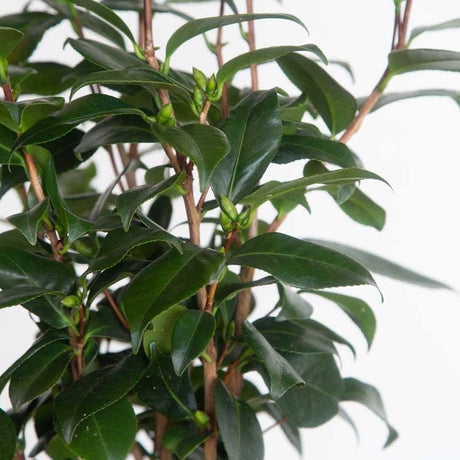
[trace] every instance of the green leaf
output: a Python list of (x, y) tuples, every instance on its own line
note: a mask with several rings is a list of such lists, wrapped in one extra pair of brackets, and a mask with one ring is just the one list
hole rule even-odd
[(250, 94), (238, 103), (232, 110), (222, 126), (222, 130), (226, 134), (232, 149), (220, 163), (215, 170), (211, 182), (212, 187), (217, 200), (222, 195), (227, 196), (232, 202), (237, 203), (253, 189), (259, 181), (279, 148), (282, 132), (282, 125), (278, 100), (275, 90), (256, 92)]
[(123, 229), (117, 229), (108, 233), (97, 253), (91, 262), (89, 268), (90, 271), (100, 271), (111, 267), (115, 265), (123, 259), (129, 251), (138, 246), (153, 242), (163, 242), (177, 249), (180, 253), (181, 249), (181, 243), (176, 237), (166, 231), (150, 229), (136, 226), (131, 226), (126, 233)]
[(263, 460), (264, 456), (264, 450), (263, 435), (257, 418), (253, 410), (244, 402), (238, 400), (231, 395), (223, 384), (219, 379), (216, 386), (216, 393), (215, 398), (217, 422), (220, 432), (229, 460)]
[(242, 54), (226, 62), (218, 71), (216, 75), (216, 78), (218, 86), (218, 96), (212, 98), (219, 99), (221, 95), (223, 86), (227, 81), (231, 80), (236, 73), (241, 70), (249, 67), (253, 64), (259, 64), (275, 60), (290, 53), (301, 51), (311, 52), (326, 62), (326, 58), (321, 51), (316, 45), (308, 44), (300, 46), (278, 46), (259, 49)]
[(412, 98), (425, 97), (450, 97), (460, 106), (460, 91), (441, 89), (423, 89), (421, 90), (409, 91), (403, 92), (385, 93), (380, 97), (378, 101), (375, 105), (372, 110), (373, 111), (377, 110), (386, 105), (403, 100)]
[(129, 143), (150, 143), (157, 142), (157, 138), (153, 134), (149, 125), (139, 116), (128, 115), (122, 116), (110, 117), (102, 120), (89, 130), (85, 134), (82, 138), (80, 143), (75, 149), (75, 153), (83, 153), (100, 147), (114, 144)]
[(330, 292), (316, 291), (311, 293), (327, 299), (335, 303), (346, 313), (362, 332), (368, 344), (368, 348), (370, 349), (374, 336), (376, 328), (376, 319), (372, 310), (366, 302), (358, 298)]
[(134, 352), (137, 352), (142, 341), (142, 335), (149, 322), (168, 307), (177, 304), (193, 295), (201, 288), (216, 281), (222, 269), (224, 257), (221, 253), (208, 249), (202, 249), (190, 243), (183, 246), (183, 254), (171, 250), (153, 262), (134, 277), (125, 290), (121, 299), (121, 305), (126, 315), (131, 328), (131, 334)]
[(301, 354), (305, 354), (317, 352), (326, 352), (332, 354), (338, 354), (331, 337), (316, 328), (314, 324), (310, 319), (302, 322), (282, 321), (278, 321), (272, 317), (267, 317), (256, 320), (255, 325), (259, 331), (266, 339), (276, 351)]
[(130, 114), (144, 116), (142, 111), (114, 97), (101, 94), (91, 94), (75, 100), (68, 104), (61, 110), (57, 112), (53, 115), (39, 122), (20, 136), (11, 149), (14, 150), (24, 145), (33, 144), (40, 144), (57, 139), (63, 136), (83, 122), (104, 116), (113, 115)]
[(417, 27), (413, 29), (410, 35), (409, 40), (408, 46), (415, 38), (424, 33), (456, 28), (460, 28), (460, 18), (456, 18), (448, 21), (432, 25)]
[(146, 355), (149, 356), (151, 344), (154, 343), (156, 348), (163, 354), (171, 354), (172, 341), (172, 337), (175, 324), (179, 317), (188, 310), (182, 305), (173, 305), (155, 317), (150, 325), (152, 329), (147, 329), (143, 338), (143, 345)]
[(21, 88), (21, 94), (25, 94), (22, 88), (23, 83), (31, 76), (37, 74), (37, 71), (29, 66), (25, 67), (13, 65), (8, 66), (8, 74), (10, 78), (11, 87), (14, 89), (19, 84)]
[(288, 287), (278, 283), (278, 287), (280, 298), (279, 305), (282, 309), (276, 318), (277, 321), (282, 321), (286, 320), (295, 321), (309, 319), (313, 312), (313, 308), (311, 304), (305, 300), (302, 296), (298, 294)]
[(216, 323), (214, 317), (207, 312), (195, 310), (189, 310), (181, 315), (175, 323), (171, 343), (171, 352), (174, 369), (177, 375), (181, 376), (195, 358), (199, 357), (207, 348), (214, 334)]
[(363, 179), (372, 179), (381, 181), (387, 183), (383, 178), (369, 171), (358, 168), (346, 168), (304, 177), (283, 183), (275, 181), (271, 181), (264, 184), (242, 200), (242, 204), (250, 205), (257, 207), (269, 200), (279, 197), (296, 190), (305, 190), (308, 186), (320, 184), (332, 184), (343, 185), (350, 184)]
[(279, 149), (273, 160), (274, 163), (280, 164), (284, 164), (303, 159), (310, 159), (322, 161), (343, 167), (344, 168), (353, 167), (357, 166), (355, 157), (349, 148), (343, 143), (296, 134), (288, 135), (284, 134), (282, 138), (281, 144)]
[(9, 395), (13, 406), (16, 410), (25, 403), (34, 399), (42, 394), (57, 383), (64, 373), (73, 355), (73, 350), (70, 345), (59, 342), (53, 342), (44, 347), (23, 363), (12, 375), (9, 388)]
[(211, 435), (205, 432), (206, 433), (200, 433), (194, 434), (187, 436), (183, 439), (181, 441), (176, 447), (175, 452), (180, 460), (184, 460), (188, 458), (200, 445), (204, 443), (206, 439)]
[(2, 391), (7, 383), (10, 379), (14, 372), (25, 363), (44, 348), (57, 341), (66, 340), (67, 336), (65, 334), (53, 332), (46, 333), (37, 339), (31, 347), (17, 360), (0, 376), (0, 392)]
[(367, 284), (377, 286), (368, 270), (352, 259), (334, 250), (279, 233), (269, 233), (261, 235), (249, 240), (233, 253), (228, 264), (249, 266), (266, 271), (285, 284), (304, 289), (322, 289), (328, 287), (349, 286)]
[(264, 19), (282, 19), (295, 22), (306, 29), (304, 25), (299, 19), (294, 16), (285, 14), (237, 14), (231, 15), (203, 18), (189, 21), (174, 32), (171, 36), (166, 46), (164, 67), (167, 73), (169, 66), (169, 62), (172, 55), (180, 46), (190, 39), (213, 29), (220, 28), (227, 25), (235, 24), (253, 20)]
[(0, 27), (0, 60), (6, 60), (16, 47), (23, 37), (24, 34), (21, 32), (12, 28), (6, 27)]
[(56, 428), (58, 433), (66, 443), (70, 443), (78, 426), (86, 419), (117, 402), (122, 398), (135, 386), (142, 376), (145, 370), (145, 359), (140, 355), (128, 355), (112, 367), (99, 370), (87, 375), (84, 380), (73, 383), (58, 394), (55, 400)]
[(151, 129), (161, 142), (169, 144), (183, 154), (189, 157), (197, 167), (200, 179), (200, 190), (204, 191), (210, 180), (213, 173), (218, 165), (228, 153), (230, 149), (228, 140), (224, 132), (212, 126), (197, 124), (191, 124), (180, 127), (181, 128), (164, 125), (154, 124)]
[(37, 234), (39, 225), (43, 217), (48, 214), (49, 200), (47, 197), (46, 199), (38, 203), (29, 210), (22, 213), (12, 215), (8, 218), (9, 222), (19, 229), (24, 235), (31, 245), (35, 245), (37, 241)]
[[(144, 376), (136, 388), (139, 399), (156, 412), (160, 412), (171, 420), (175, 421), (193, 418), (193, 413), (197, 408), (194, 393), (191, 386), (188, 373), (184, 373), (180, 378), (174, 371), (170, 357), (165, 356), (159, 352), (155, 344), (151, 343), (150, 348), (151, 362), (146, 371)], [(151, 391), (154, 387), (155, 391)]]
[(357, 108), (357, 103), (354, 97), (338, 83), (322, 68), (312, 60), (298, 54), (291, 54), (278, 59), (278, 63), (283, 71), (292, 82), (295, 85), (306, 95), (325, 122), (333, 136), (346, 128), (347, 128), (354, 118)]
[(323, 245), (346, 255), (359, 262), (372, 272), (378, 274), (407, 283), (418, 285), (430, 288), (443, 289), (452, 289), (447, 285), (408, 269), (386, 259), (363, 250), (339, 243), (324, 240), (314, 239), (313, 242)]
[(81, 55), (90, 62), (106, 69), (121, 70), (132, 67), (144, 67), (147, 69), (151, 69), (146, 62), (127, 52), (118, 48), (112, 47), (103, 43), (92, 40), (84, 39), (68, 39), (67, 42)]
[(76, 429), (70, 447), (75, 452), (82, 458), (86, 460), (125, 460), (134, 444), (137, 428), (136, 416), (132, 407), (126, 398), (121, 400), (85, 419)]
[(387, 425), (389, 432), (388, 437), (384, 446), (387, 447), (393, 443), (397, 439), (398, 435), (397, 431), (389, 424), (384, 406), (380, 395), (377, 389), (370, 385), (353, 378), (347, 378), (343, 380), (344, 385), (344, 389), (341, 400), (346, 401), (353, 401), (362, 404), (384, 421)]
[(394, 51), (389, 54), (389, 68), (392, 74), (398, 74), (415, 71), (426, 70), (454, 71), (460, 72), (460, 52), (446, 50), (428, 49), (406, 49), (404, 50), (398, 50)]
[(278, 406), (285, 417), (296, 426), (307, 428), (315, 427), (323, 424), (335, 416), (338, 411), (338, 402), (342, 393), (343, 385), (333, 355), (326, 353), (315, 353), (303, 355), (289, 355), (288, 359), (291, 364), (305, 380), (305, 386), (291, 388), (284, 396), (277, 401)]
[(156, 89), (164, 89), (176, 93), (188, 104), (192, 104), (193, 102), (187, 89), (183, 87), (176, 81), (153, 68), (133, 68), (135, 69), (112, 70), (106, 70), (92, 73), (83, 76), (74, 83), (70, 97), (72, 98), (78, 90), (88, 85), (97, 84), (104, 86), (118, 85), (139, 86), (143, 86)]
[(66, 77), (71, 73), (72, 68), (64, 64), (48, 61), (46, 62), (39, 62), (27, 63), (27, 68), (33, 69), (34, 73), (27, 77), (28, 78), (21, 83), (21, 94), (37, 94), (45, 96), (53, 96), (61, 93), (68, 89), (72, 84), (72, 80)]
[(135, 213), (140, 206), (146, 201), (153, 198), (158, 195), (167, 191), (177, 184), (181, 184), (184, 179), (184, 172), (170, 177), (157, 184), (151, 185), (144, 185), (135, 187), (117, 196), (116, 203), (117, 210), (122, 220), (124, 230), (128, 231), (130, 224)]
[(123, 326), (111, 307), (103, 306), (97, 311), (90, 311), (89, 325), (86, 332), (87, 337), (92, 338), (105, 338), (118, 340), (124, 342), (129, 342), (129, 334)]
[(16, 444), (17, 436), (15, 427), (12, 421), (8, 415), (0, 408), (0, 438), (3, 440), (0, 444), (0, 458), (7, 460), (12, 460), (15, 454), (16, 448)]
[(243, 335), (245, 340), (254, 351), (268, 372), (270, 377), (270, 394), (275, 399), (279, 398), (288, 391), (291, 387), (302, 385), (306, 382), (300, 376), (282, 356), (278, 354), (272, 346), (262, 334), (249, 322), (245, 321), (243, 324)]
[(3, 289), (0, 293), (0, 308), (3, 308), (22, 304), (37, 298), (45, 295), (60, 294), (60, 291), (52, 291), (35, 287), (25, 286), (19, 285), (11, 288)]
[(71, 3), (83, 7), (97, 15), (106, 21), (125, 34), (135, 47), (137, 46), (137, 42), (132, 33), (130, 29), (124, 21), (115, 13), (111, 9), (100, 3), (96, 2), (92, 0), (71, 0)]
[(78, 458), (68, 447), (62, 440), (59, 436), (55, 435), (51, 439), (46, 446), (46, 453), (54, 460), (78, 460)]

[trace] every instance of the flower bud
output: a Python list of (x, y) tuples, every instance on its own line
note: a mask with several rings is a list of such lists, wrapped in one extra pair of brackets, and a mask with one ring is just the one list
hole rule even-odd
[(207, 79), (204, 73), (198, 69), (194, 67), (193, 70), (193, 75), (196, 82), (200, 89), (204, 92), (206, 92), (207, 84)]
[(61, 301), (61, 302), (65, 307), (72, 308), (78, 306), (80, 303), (80, 299), (75, 295), (71, 295), (64, 297)]
[(209, 80), (206, 87), (206, 93), (210, 96), (214, 95), (217, 85), (215, 74), (212, 74), (212, 75)]
[(169, 103), (165, 105), (161, 108), (161, 109), (157, 116), (158, 122), (161, 124), (165, 124), (171, 117), (173, 111), (172, 106), (173, 105)]
[(195, 419), (199, 424), (200, 426), (205, 427), (209, 425), (209, 418), (205, 412), (198, 410), (194, 413), (194, 417)]
[(224, 232), (226, 233), (230, 233), (233, 229), (233, 223), (229, 217), (224, 213), (222, 212), (220, 215), (220, 220), (221, 226)]
[(194, 85), (193, 95), (193, 99), (198, 113), (201, 113), (203, 110), (205, 102), (205, 96), (203, 92), (198, 85)]
[(238, 219), (238, 212), (236, 208), (229, 198), (223, 195), (221, 195), (221, 207), (225, 214), (233, 221), (237, 221)]

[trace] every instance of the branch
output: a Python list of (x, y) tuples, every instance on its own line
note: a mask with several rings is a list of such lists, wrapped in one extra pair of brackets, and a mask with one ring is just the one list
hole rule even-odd
[[(250, 51), (254, 51), (256, 49), (254, 21), (248, 21), (248, 40)], [(251, 67), (252, 91), (256, 91), (259, 89), (258, 72), (258, 68), (257, 64), (252, 64)], [(250, 14), (254, 13), (253, 0), (246, 0), (247, 8), (247, 13)]]
[(104, 289), (104, 294), (109, 302), (116, 315), (121, 323), (128, 332), (130, 331), (130, 326), (121, 312), (113, 297), (108, 289)]
[[(224, 62), (223, 58), (222, 49), (223, 27), (219, 27), (217, 34), (217, 39), (215, 47), (218, 64), (219, 68), (223, 67)], [(221, 99), (221, 111), (224, 118), (228, 115), (228, 83), (226, 82), (223, 87)], [(220, 0), (220, 8), (219, 15), (222, 16), (224, 15), (225, 7), (225, 0)]]

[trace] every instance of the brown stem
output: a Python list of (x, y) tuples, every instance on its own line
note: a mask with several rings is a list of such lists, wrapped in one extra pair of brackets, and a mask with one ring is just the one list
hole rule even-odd
[[(220, 69), (224, 64), (222, 51), (223, 45), (223, 27), (219, 27), (217, 34), (217, 39), (215, 47), (218, 65)], [(224, 118), (228, 115), (228, 85), (229, 84), (225, 83), (222, 90), (221, 103), (221, 111)], [(225, 7), (225, 0), (220, 0), (220, 8), (219, 15), (222, 16), (224, 15)]]
[[(256, 49), (255, 32), (254, 21), (248, 21), (248, 40), (250, 51), (254, 51)], [(257, 64), (251, 64), (251, 71), (252, 87), (253, 91), (257, 91), (259, 87), (258, 74), (258, 68)], [(246, 0), (247, 10), (248, 15), (254, 12), (253, 4), (253, 0)]]
[(230, 342), (226, 342), (223, 350), (220, 357), (219, 358), (216, 365), (217, 369), (219, 369), (221, 368), (225, 358), (227, 356), (230, 346)]
[(407, 0), (404, 15), (403, 21), (399, 29), (399, 39), (397, 47), (397, 49), (404, 49), (406, 45), (407, 39), (407, 34), (409, 22), (412, 6), (413, 0)]
[[(113, 172), (116, 178), (119, 176), (119, 173), (117, 165), (115, 159), (112, 146), (108, 145), (106, 147), (110, 160)], [(126, 190), (126, 189), (122, 182), (121, 178), (118, 182), (118, 185), (122, 193)]]
[(263, 433), (264, 434), (268, 432), (274, 428), (283, 424), (287, 422), (287, 418), (284, 417), (275, 423), (264, 430)]
[(279, 218), (275, 218), (272, 223), (268, 226), (265, 232), (267, 233), (276, 232), (285, 220), (287, 216), (287, 214), (284, 214), (283, 216)]
[(159, 413), (155, 413), (154, 418), (155, 442), (154, 451), (156, 458), (160, 460), (172, 460), (172, 454), (167, 450), (163, 444), (163, 438), (168, 426), (168, 419), (163, 415)]
[(199, 119), (200, 124), (205, 124), (208, 116), (208, 114), (211, 104), (210, 100), (207, 97), (202, 111), (200, 114)]
[(121, 312), (113, 297), (108, 289), (104, 289), (104, 294), (109, 302), (116, 315), (123, 326), (129, 333), (130, 330), (130, 326)]

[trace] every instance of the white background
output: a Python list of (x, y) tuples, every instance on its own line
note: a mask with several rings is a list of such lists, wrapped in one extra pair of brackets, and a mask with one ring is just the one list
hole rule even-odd
[[(386, 436), (385, 426), (366, 410), (351, 403), (348, 407), (361, 432), (361, 441), (358, 446), (351, 431), (339, 418), (315, 430), (303, 431), (304, 458), (313, 459), (395, 460), (418, 459), (460, 459), (458, 427), (460, 375), (460, 346), (458, 340), (460, 317), (459, 296), (453, 292), (428, 290), (377, 278), (386, 300), (382, 305), (375, 290), (363, 288), (348, 291), (365, 297), (375, 309), (379, 322), (373, 349), (367, 354), (364, 341), (345, 317), (328, 303), (316, 304), (315, 317), (338, 330), (358, 344), (358, 357), (355, 362), (347, 351), (343, 352), (343, 373), (377, 385), (382, 392), (391, 421), (400, 433), (400, 439), (388, 450), (380, 450)], [(382, 232), (355, 224), (340, 212), (331, 200), (319, 194), (311, 198), (312, 216), (298, 209), (281, 229), (301, 237), (317, 237), (343, 242), (376, 252), (460, 289), (458, 273), (460, 222), (458, 175), (460, 167), (458, 106), (450, 100), (439, 98), (425, 98), (395, 104), (370, 115), (350, 145), (363, 159), (367, 168), (385, 177), (392, 185), (394, 193), (381, 184), (363, 184), (363, 189), (387, 209), (387, 224)], [(355, 85), (342, 70), (333, 67), (330, 71), (357, 96), (368, 95), (384, 69), (392, 30), (392, 0), (339, 0), (266, 2), (256, 1), (256, 10), (291, 12), (303, 20), (310, 30), (310, 38), (296, 25), (279, 21), (262, 21), (256, 25), (258, 46), (285, 44), (317, 43), (330, 59), (336, 58), (348, 60), (356, 71)], [(4, 369), (28, 348), (34, 328), (25, 312), (18, 307), (1, 311), (0, 370)], [(411, 25), (420, 26), (460, 17), (460, 3), (456, 0), (415, 0)], [(421, 72), (397, 77), (390, 85), (389, 90), (410, 90), (418, 88), (450, 88), (460, 90), (459, 74)], [(71, 32), (67, 26), (62, 25), (49, 32), (34, 56), (34, 60), (52, 60), (74, 63), (79, 58), (70, 48), (62, 49), (63, 41)], [(194, 65), (210, 73), (215, 70), (214, 59), (207, 51), (200, 37), (181, 48), (171, 63), (188, 70)], [(428, 34), (416, 40), (413, 46), (460, 50), (460, 30)], [(274, 429), (266, 437), (266, 460), (297, 458), (297, 454), (285, 440), (279, 429)], [(262, 88), (280, 86), (288, 90), (295, 90), (274, 65), (266, 65), (260, 70)], [(163, 15), (155, 24), (156, 45), (162, 47), (180, 20)], [(228, 28), (223, 39), (234, 42), (225, 49), (226, 59), (246, 49), (235, 28)], [(217, 14), (217, 3), (202, 6), (189, 5), (188, 9), (194, 16), (212, 16)], [(10, 193), (1, 201), (0, 216), (4, 217), (18, 208), (15, 196)], [(25, 4), (25, 0), (8, 1), (1, 0), (0, 14), (15, 12)], [(301, 166), (292, 164), (282, 169), (283, 174), (298, 178)], [(267, 311), (273, 304), (270, 292), (258, 297)], [(102, 188), (110, 179), (110, 169), (100, 168), (102, 176), (98, 185)], [(235, 80), (242, 85), (248, 85), (250, 75), (243, 71)], [(129, 13), (125, 18), (135, 27), (136, 17)], [(3, 406), (9, 404), (5, 392), (1, 399)], [(105, 157), (100, 153), (96, 162), (101, 165)], [(268, 419), (261, 419), (264, 428), (271, 423)], [(277, 175), (282, 170), (274, 169), (270, 174)]]

